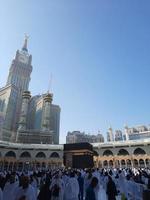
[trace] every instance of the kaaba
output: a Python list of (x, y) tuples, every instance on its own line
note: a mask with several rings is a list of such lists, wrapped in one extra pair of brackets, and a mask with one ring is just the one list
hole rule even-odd
[(75, 168), (79, 169), (84, 168), (92, 168), (94, 166), (93, 157), (94, 152), (93, 151), (93, 146), (91, 144), (87, 143), (75, 143), (73, 144), (64, 144), (64, 165), (67, 167)]

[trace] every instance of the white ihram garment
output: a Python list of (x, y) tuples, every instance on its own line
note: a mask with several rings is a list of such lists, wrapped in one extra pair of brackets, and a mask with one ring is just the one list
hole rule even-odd
[(19, 185), (19, 183), (17, 182), (11, 183), (7, 182), (4, 187), (3, 194), (3, 199), (6, 200), (14, 200), (15, 198), (15, 194), (17, 189)]
[(71, 177), (68, 181), (65, 188), (64, 199), (65, 200), (78, 200), (79, 188), (79, 184), (76, 178), (75, 177)]
[(34, 188), (30, 185), (29, 184), (28, 188), (24, 189), (21, 187), (19, 187), (18, 191), (17, 189), (15, 200), (18, 200), (23, 196), (27, 197), (24, 199), (29, 200), (37, 200), (37, 199)]
[(55, 184), (60, 188), (59, 195), (59, 196), (54, 198), (52, 195), (52, 199), (63, 200), (64, 192), (64, 183), (62, 179), (60, 178), (55, 178), (51, 180), (53, 181), (52, 182), (50, 186), (50, 191), (52, 189)]

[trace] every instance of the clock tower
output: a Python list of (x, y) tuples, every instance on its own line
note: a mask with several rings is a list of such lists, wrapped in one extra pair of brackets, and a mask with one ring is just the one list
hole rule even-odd
[(9, 73), (7, 81), (6, 86), (11, 84), (17, 87), (17, 88), (20, 92), (27, 91), (29, 87), (30, 77), (30, 75), (32, 71), (32, 67), (31, 63), (32, 61), (32, 57), (28, 52), (27, 46), (28, 38), (26, 35), (25, 37), (23, 46), (21, 50), (17, 50), (15, 58), (13, 60), (9, 70)]
[(28, 46), (28, 38), (29, 37), (25, 36), (23, 46), (21, 50), (17, 50), (15, 57), (12, 61), (9, 71), (9, 73), (6, 85), (0, 89), (0, 140), (5, 141), (17, 142), (26, 143), (31, 143), (40, 144), (42, 143), (46, 144), (59, 143), (59, 132), (60, 110), (60, 106), (52, 104), (52, 94), (47, 93), (41, 95), (31, 96), (29, 89), (29, 85), (32, 68), (32, 56), (29, 54), (27, 44)]

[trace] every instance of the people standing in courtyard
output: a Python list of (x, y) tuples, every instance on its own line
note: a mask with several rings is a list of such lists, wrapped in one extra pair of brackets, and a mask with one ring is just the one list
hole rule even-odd
[(79, 200), (83, 200), (84, 188), (84, 178), (82, 176), (80, 170), (78, 173), (78, 180), (77, 178), (79, 185)]
[(64, 192), (64, 183), (60, 176), (59, 172), (56, 172), (53, 178), (52, 177), (52, 182), (50, 186), (51, 194), (51, 200), (63, 200)]
[(79, 184), (77, 178), (75, 176), (75, 172), (71, 172), (70, 175), (70, 177), (65, 187), (65, 189), (64, 200), (78, 200), (79, 198), (78, 199), (79, 191)]
[(51, 184), (50, 178), (46, 178), (46, 180), (44, 184), (42, 186), (38, 195), (38, 200), (51, 200), (51, 192), (49, 188), (50, 186), (50, 182)]
[(34, 188), (29, 184), (29, 177), (27, 176), (23, 176), (21, 182), (21, 187), (18, 188), (15, 195), (15, 200), (37, 200), (37, 196), (36, 196)]
[[(84, 200), (115, 200), (118, 198), (118, 194), (123, 197), (127, 199), (137, 199), (138, 196), (142, 199), (143, 194), (145, 199), (149, 194), (149, 187), (150, 169), (134, 169), (136, 168), (128, 169), (103, 169), (95, 170), (91, 169), (86, 172), (86, 170), (80, 170), (76, 171), (75, 169), (67, 169), (51, 169), (32, 171), (16, 171), (15, 173), (10, 171), (0, 171), (0, 200)], [(120, 175), (120, 184), (123, 180), (124, 185), (121, 192), (119, 192), (120, 188), (118, 181)], [(84, 181), (88, 181), (85, 183), (88, 184), (85, 193), (83, 193), (84, 189)], [(41, 179), (40, 184), (37, 184), (37, 176)]]
[(35, 174), (31, 175), (30, 176), (30, 183), (34, 189), (35, 191), (36, 197), (38, 193), (38, 186), (37, 188), (38, 184), (38, 180), (36, 176), (35, 175)]
[(98, 179), (95, 177), (93, 177), (90, 184), (87, 189), (86, 191), (85, 200), (96, 200), (96, 197), (94, 189), (95, 189), (98, 184)]
[(116, 200), (117, 192), (116, 186), (114, 182), (115, 181), (113, 181), (111, 176), (108, 176), (107, 190), (106, 191), (108, 198), (108, 200)]
[(85, 173), (84, 184), (84, 196), (86, 192), (86, 191), (90, 184), (93, 177), (92, 174), (91, 170), (88, 170), (86, 174)]
[(12, 199), (10, 200), (15, 200), (15, 197), (16, 191), (19, 185), (19, 182), (16, 182), (15, 179), (15, 175), (13, 174), (11, 174), (9, 178), (8, 179), (8, 180), (5, 184), (3, 191), (3, 198), (4, 200), (8, 200)]

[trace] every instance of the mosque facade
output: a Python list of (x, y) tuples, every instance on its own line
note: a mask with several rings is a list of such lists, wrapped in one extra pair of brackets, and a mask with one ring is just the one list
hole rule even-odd
[[(57, 168), (64, 167), (63, 161), (64, 155), (64, 146), (59, 144), (60, 145), (38, 144), (31, 144), (13, 143), (4, 141), (0, 141), (0, 170), (21, 170), (25, 169), (30, 170), (34, 170), (50, 168), (52, 169)], [(110, 168), (114, 167), (119, 168), (124, 168), (129, 167), (127, 168), (136, 167), (134, 168), (142, 167), (140, 168), (150, 167), (150, 139), (145, 139), (141, 140), (119, 141), (112, 142), (98, 143), (92, 143), (95, 154), (94, 159), (94, 166), (97, 168)]]
[(59, 135), (60, 113), (60, 106), (52, 104), (53, 96), (50, 92), (41, 95), (31, 96), (29, 89), (29, 84), (31, 79), (32, 65), (32, 55), (29, 54), (27, 46), (28, 39), (26, 36), (22, 49), (17, 51), (14, 59), (13, 59), (10, 67), (6, 85), (2, 88), (0, 88), (0, 139), (3, 141), (15, 142), (28, 143), (34, 143), (41, 144), (39, 143), (55, 144), (59, 144)]

